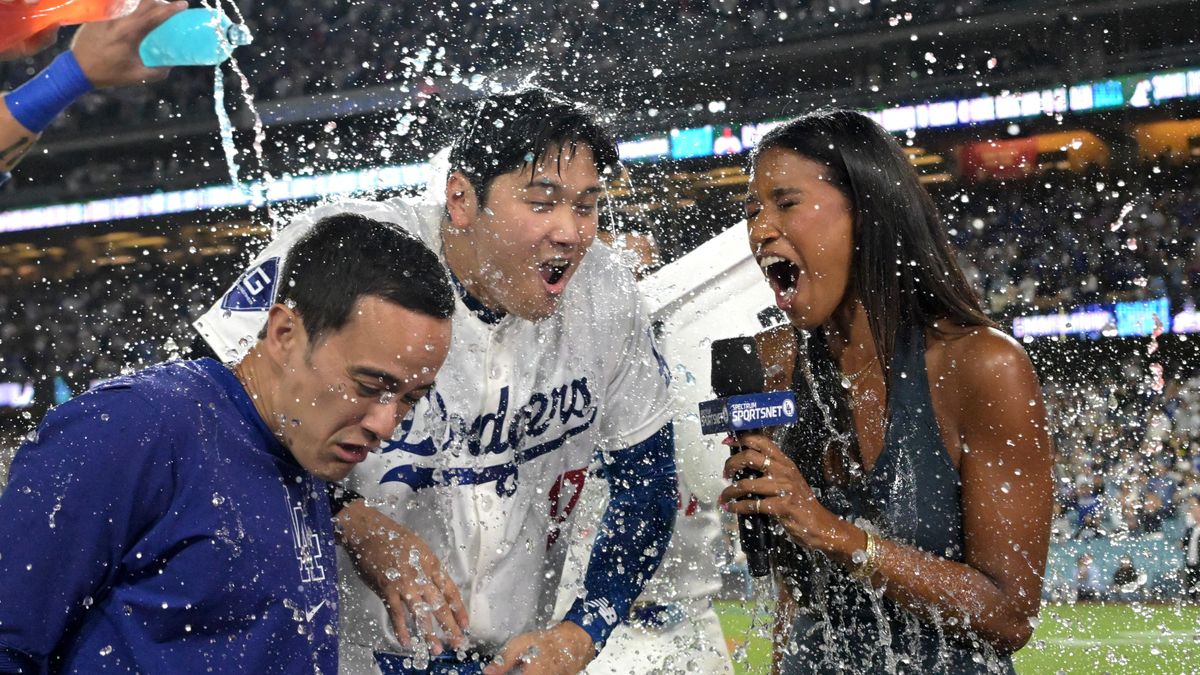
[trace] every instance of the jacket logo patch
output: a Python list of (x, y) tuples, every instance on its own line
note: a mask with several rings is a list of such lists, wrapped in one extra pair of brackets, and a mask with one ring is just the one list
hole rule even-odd
[(269, 309), (274, 303), (276, 294), (279, 268), (279, 257), (272, 257), (246, 271), (222, 299), (220, 306), (223, 310), (236, 311), (260, 311)]

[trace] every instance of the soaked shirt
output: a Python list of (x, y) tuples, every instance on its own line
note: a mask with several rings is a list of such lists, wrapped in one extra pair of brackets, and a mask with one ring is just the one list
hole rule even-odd
[(336, 575), (332, 524), (324, 482), (310, 476), (272, 435), (234, 374), (215, 360), (170, 362), (110, 381), (52, 410), (19, 450), (13, 462), (9, 484), (0, 497), (0, 619), (0, 672), (133, 673), (335, 673), (338, 664)]
[[(781, 674), (890, 672), (935, 673), (1013, 673), (1011, 661), (982, 640), (947, 635), (939, 624), (919, 618), (851, 576), (843, 567), (831, 563), (825, 557), (789, 544), (784, 549), (793, 562), (790, 577), (798, 580), (801, 597), (790, 643), (784, 650)], [(889, 396), (891, 414), (881, 454), (864, 481), (847, 486), (831, 486), (817, 495), (827, 509), (852, 521), (865, 518), (883, 537), (959, 563), (964, 560), (960, 477), (941, 438), (929, 388), (923, 330), (915, 329), (898, 333), (891, 370)], [(799, 349), (794, 379), (803, 377), (803, 349)], [(795, 448), (785, 445), (784, 451), (796, 457)], [(798, 402), (804, 416), (804, 406), (813, 407), (812, 402)]]

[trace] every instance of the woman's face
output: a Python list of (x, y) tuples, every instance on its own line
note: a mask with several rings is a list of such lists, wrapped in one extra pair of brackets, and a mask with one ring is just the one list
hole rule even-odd
[(828, 321), (847, 298), (853, 249), (853, 218), (847, 198), (827, 180), (825, 166), (790, 150), (771, 147), (761, 153), (753, 167), (746, 207), (752, 251), (775, 294), (777, 306), (787, 314), (794, 326), (812, 330)]

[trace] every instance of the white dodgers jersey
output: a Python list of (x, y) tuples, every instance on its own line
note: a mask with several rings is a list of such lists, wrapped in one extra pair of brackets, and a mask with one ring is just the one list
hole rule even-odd
[[(669, 370), (654, 345), (651, 327), (634, 281), (613, 250), (597, 242), (567, 286), (556, 314), (536, 324), (513, 316), (486, 319), (469, 310), (460, 296), (453, 321), (452, 345), (434, 390), (414, 408), (391, 442), (356, 468), (346, 483), (377, 508), (424, 538), (461, 590), (469, 613), (471, 635), (481, 649), (496, 649), (514, 635), (549, 624), (563, 560), (573, 512), (596, 450), (617, 451), (646, 440), (670, 421)], [(254, 261), (248, 271), (195, 325), (223, 360), (238, 361), (254, 341), (265, 320), (288, 249), (318, 218), (348, 211), (398, 224), (421, 237), (435, 251), (440, 251), (439, 207), (396, 199), (383, 202), (347, 201), (323, 205), (298, 216)], [(338, 564), (342, 581), (343, 673), (371, 667), (370, 650), (400, 651), (381, 601), (361, 582), (343, 553)]]
[[(703, 436), (697, 415), (699, 403), (715, 397), (711, 388), (711, 340), (754, 334), (763, 328), (757, 313), (774, 305), (774, 297), (752, 255), (745, 225), (739, 223), (638, 283), (653, 320), (660, 323), (660, 348), (672, 369), (676, 411), (674, 423), (679, 492), (677, 517), (671, 542), (662, 563), (638, 599), (651, 604), (666, 604), (705, 598), (720, 590), (724, 553), (716, 499), (729, 483), (721, 477), (730, 450), (719, 442), (724, 436)], [(602, 509), (607, 502), (604, 491), (588, 486), (570, 559), (585, 565)], [(558, 612), (565, 614), (582, 580), (567, 570), (568, 583), (558, 597)]]

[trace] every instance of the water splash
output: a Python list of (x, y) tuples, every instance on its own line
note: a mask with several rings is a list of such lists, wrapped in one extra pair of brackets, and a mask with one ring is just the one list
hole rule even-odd
[(1114, 222), (1110, 226), (1110, 231), (1115, 232), (1121, 229), (1124, 225), (1128, 217), (1135, 207), (1135, 203), (1131, 201), (1125, 204), (1122, 208)]
[(59, 511), (61, 511), (63, 504), (62, 504), (64, 495), (60, 494), (56, 498), (55, 504), (53, 506), (49, 515), (49, 529), (56, 529), (56, 516)]
[(271, 222), (272, 234), (276, 234), (283, 223), (280, 216), (271, 207), (269, 201), (266, 196), (275, 179), (266, 167), (264, 156), (264, 146), (266, 141), (265, 125), (254, 103), (249, 81), (237, 61), (236, 56), (229, 59), (230, 68), (238, 78), (243, 100), (251, 117), (254, 136), (252, 146), (262, 178), (253, 184), (252, 197), (252, 208), (263, 205)]
[[(261, 173), (261, 180), (243, 181), (240, 176), (241, 168), (237, 158), (239, 152), (234, 139), (234, 125), (227, 109), (224, 76), (220, 65), (214, 67), (214, 108), (218, 120), (220, 140), (232, 184), (248, 198), (251, 210), (264, 206), (271, 221), (272, 233), (276, 233), (280, 225), (280, 218), (270, 207), (266, 195), (274, 179), (266, 168), (264, 157), (264, 147), (266, 140), (265, 126), (255, 104), (249, 81), (240, 66), (235, 52), (228, 60), (229, 67), (238, 80), (242, 101), (251, 118), (254, 135), (251, 147), (256, 161), (257, 171)], [(245, 24), (245, 19), (235, 2), (228, 0), (227, 3), (238, 24)], [(220, 10), (219, 2), (211, 4), (207, 1), (202, 3), (205, 7)], [(220, 31), (219, 25), (214, 25), (214, 30)]]
[(245, 188), (240, 179), (240, 167), (237, 161), (238, 150), (234, 142), (233, 133), (233, 125), (225, 105), (224, 79), (219, 65), (214, 70), (214, 105), (219, 127), (219, 133), (229, 173), (234, 186), (245, 191)]
[[(1164, 373), (1163, 365), (1157, 362), (1149, 364), (1149, 369), (1151, 373), (1151, 380), (1150, 384), (1151, 388), (1155, 394), (1162, 394), (1165, 388)], [(1164, 332), (1164, 324), (1157, 314), (1153, 314), (1154, 326), (1151, 336), (1150, 343), (1147, 348), (1147, 355), (1152, 355), (1158, 351), (1159, 346), (1158, 339)]]

